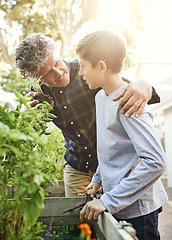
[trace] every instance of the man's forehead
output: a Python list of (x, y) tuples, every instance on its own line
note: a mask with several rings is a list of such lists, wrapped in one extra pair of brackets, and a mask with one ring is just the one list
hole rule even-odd
[(50, 63), (54, 63), (58, 61), (59, 61), (63, 60), (58, 56), (54, 57), (49, 57), (48, 62)]

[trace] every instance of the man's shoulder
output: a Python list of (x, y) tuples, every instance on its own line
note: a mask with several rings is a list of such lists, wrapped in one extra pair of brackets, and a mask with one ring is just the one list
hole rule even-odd
[(72, 69), (78, 70), (80, 66), (79, 61), (80, 60), (76, 59), (72, 61), (64, 61), (69, 69), (69, 70)]
[(80, 62), (76, 59), (72, 61), (63, 61), (66, 63), (70, 76), (70, 83), (71, 83), (77, 79), (81, 77), (78, 75), (80, 66), (79, 63)]

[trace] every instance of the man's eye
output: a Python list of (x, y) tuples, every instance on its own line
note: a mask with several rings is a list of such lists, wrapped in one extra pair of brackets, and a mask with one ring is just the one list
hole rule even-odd
[(56, 62), (54, 66), (54, 67), (58, 66), (59, 62)]

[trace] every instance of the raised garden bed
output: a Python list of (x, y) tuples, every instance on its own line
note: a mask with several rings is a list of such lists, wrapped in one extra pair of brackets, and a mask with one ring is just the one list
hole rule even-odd
[[(44, 223), (48, 226), (51, 221), (52, 221), (52, 229), (55, 230), (59, 229), (59, 223), (61, 220), (67, 224), (70, 225), (76, 225), (80, 224), (79, 216), (80, 210), (81, 209), (76, 209), (70, 212), (63, 214), (61, 213), (66, 210), (78, 205), (84, 203), (85, 197), (86, 196), (81, 196), (79, 197), (74, 197), (70, 198), (62, 197), (46, 197), (44, 201), (44, 205), (45, 205), (44, 209), (42, 209), (42, 211), (38, 220)], [(131, 240), (135, 239), (135, 231), (130, 225), (129, 227), (127, 223), (118, 223), (115, 219), (110, 213), (106, 212), (105, 212), (99, 216), (98, 222), (94, 224), (93, 228), (96, 234), (98, 240)], [(58, 196), (58, 189), (53, 189), (52, 188), (54, 196), (56, 193)], [(63, 183), (61, 183), (61, 189), (59, 189), (59, 192), (63, 192), (63, 186), (62, 188)], [(51, 196), (51, 192), (50, 195), (48, 196)]]
[[(57, 189), (55, 185), (53, 186), (49, 186), (46, 191), (49, 195), (45, 198), (44, 202), (44, 206), (45, 206), (42, 210), (38, 221), (42, 222), (48, 226), (52, 220), (52, 231), (57, 230), (61, 229), (59, 224), (61, 220), (68, 225), (74, 225), (76, 226), (80, 224), (79, 216), (81, 208), (76, 209), (72, 211), (62, 214), (66, 210), (76, 206), (85, 202), (85, 196), (76, 197), (68, 198), (64, 197), (64, 182), (59, 180), (59, 188)], [(132, 240), (136, 238), (135, 230), (129, 225), (125, 222), (118, 223), (116, 219), (108, 212), (104, 212), (99, 216), (98, 221), (94, 224), (93, 229), (96, 235), (98, 240)], [(9, 191), (13, 191), (12, 190), (9, 186)]]

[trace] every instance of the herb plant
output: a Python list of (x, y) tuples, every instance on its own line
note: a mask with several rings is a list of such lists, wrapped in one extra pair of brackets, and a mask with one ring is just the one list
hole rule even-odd
[[(20, 94), (16, 93), (19, 103), (16, 110), (11, 111), (6, 103), (4, 107), (0, 106), (0, 239), (11, 240), (19, 240), (42, 239), (36, 236), (43, 231), (43, 227), (41, 223), (37, 223), (38, 216), (40, 215), (41, 210), (44, 206), (43, 202), (45, 195), (45, 191), (52, 179), (58, 184), (56, 180), (56, 174), (58, 171), (58, 167), (56, 161), (50, 161), (50, 158), (45, 157), (44, 148), (49, 146), (51, 149), (51, 143), (47, 137), (47, 122), (51, 121), (55, 116), (49, 113), (51, 107), (48, 103), (38, 104), (32, 108), (27, 103), (28, 99), (24, 97)], [(14, 193), (13, 199), (11, 193), (8, 192), (8, 186), (12, 186)], [(28, 108), (24, 111), (21, 110), (23, 103)]]

